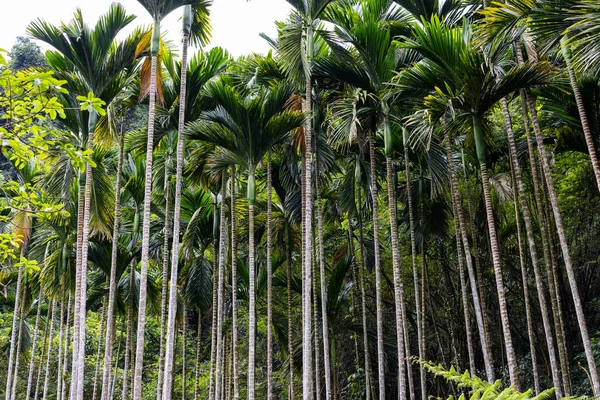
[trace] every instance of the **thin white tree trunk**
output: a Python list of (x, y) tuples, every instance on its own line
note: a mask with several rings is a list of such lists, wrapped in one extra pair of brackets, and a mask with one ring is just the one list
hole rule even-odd
[[(68, 359), (69, 353), (68, 351), (70, 335), (70, 326), (69, 322), (71, 317), (72, 304), (72, 300), (71, 293), (69, 292), (67, 304), (67, 312), (64, 329), (65, 333), (63, 357), (62, 370), (62, 374), (58, 379), (62, 380), (61, 387), (61, 391), (59, 400), (67, 399), (67, 384), (66, 377), (68, 369)], [(36, 396), (37, 394), (37, 387), (36, 389)]]
[[(255, 277), (256, 273), (255, 268), (255, 246), (254, 223), (254, 204), (248, 204), (249, 226), (249, 254), (248, 258), (249, 274), (249, 321), (248, 358), (248, 400), (255, 400), (255, 373), (256, 329), (256, 311), (255, 288)], [(224, 218), (222, 218), (222, 226), (224, 226)]]
[[(23, 301), (21, 305), (21, 308), (19, 320), (19, 331), (16, 349), (14, 370), (12, 382), (11, 395), (11, 400), (15, 400), (16, 398), (17, 384), (19, 376), (20, 356), (20, 352), (23, 334), (23, 331), (26, 314), (25, 309), (25, 302)], [(23, 293), (23, 297), (26, 297), (27, 290), (26, 287)]]
[(96, 397), (98, 392), (97, 387), (99, 375), (101, 361), (102, 359), (101, 355), (102, 351), (102, 335), (106, 330), (105, 323), (106, 325), (106, 313), (107, 311), (106, 306), (102, 306), (101, 322), (100, 329), (98, 333), (97, 344), (98, 347), (97, 352), (93, 385), (92, 400), (96, 400)]
[(116, 175), (115, 196), (115, 212), (113, 230), (111, 257), (111, 268), (109, 284), (109, 292), (105, 341), (104, 364), (102, 382), (101, 400), (108, 400), (112, 397), (110, 391), (110, 380), (112, 364), (112, 358), (115, 335), (115, 319), (114, 314), (115, 300), (117, 288), (117, 263), (120, 223), (121, 205), (121, 193), (122, 177), (121, 179), (124, 151), (124, 121), (121, 121), (121, 131), (119, 143), (119, 151)]
[(236, 204), (236, 179), (235, 166), (231, 166), (231, 186), (230, 190), (231, 206), (230, 210), (231, 214), (230, 222), (231, 226), (231, 292), (232, 300), (232, 346), (233, 378), (233, 384), (234, 388), (233, 392), (233, 396), (235, 400), (239, 399), (239, 377), (238, 354), (238, 338), (237, 315), (237, 311), (238, 307), (237, 302), (237, 253)]
[(267, 253), (266, 257), (267, 273), (267, 400), (273, 400), (273, 341), (272, 322), (273, 324), (272, 307), (273, 296), (272, 289), (272, 227), (272, 192), (271, 157), (270, 152), (267, 161)]
[[(6, 386), (5, 393), (5, 398), (10, 400), (11, 396), (13, 371), (15, 361), (18, 356), (18, 350), (16, 347), (17, 335), (17, 325), (21, 303), (21, 286), (23, 277), (24, 267), (21, 263), (18, 270), (17, 282), (15, 292), (15, 300), (11, 330), (10, 344)], [(23, 244), (21, 251), (22, 255), (23, 255), (24, 246)]]
[(79, 174), (78, 203), (77, 231), (76, 250), (76, 274), (74, 298), (73, 325), (72, 355), (71, 370), (71, 379), (69, 395), (69, 400), (75, 400), (78, 383), (78, 351), (80, 332), (80, 320), (77, 316), (80, 314), (81, 294), (81, 284), (82, 280), (81, 275), (82, 243), (84, 219), (85, 197), (85, 185), (84, 174)]
[(197, 329), (196, 352), (195, 372), (194, 393), (194, 400), (199, 400), (199, 389), (200, 371), (200, 367), (202, 348), (202, 313), (200, 308), (198, 308), (198, 325)]
[(288, 382), (288, 400), (295, 399), (294, 388), (294, 348), (293, 341), (294, 333), (293, 335), (292, 306), (292, 291), (291, 287), (292, 273), (292, 266), (293, 262), (292, 258), (291, 235), (291, 229), (289, 221), (286, 219), (285, 225), (286, 245), (286, 263), (287, 269), (286, 274), (287, 282), (287, 296), (288, 340), (288, 371), (289, 375)]
[[(44, 382), (42, 399), (47, 399), (48, 392), (49, 386), (50, 367), (52, 356), (53, 343), (54, 333), (54, 322), (56, 311), (56, 302), (52, 300), (51, 308), (52, 306), (52, 311), (50, 320), (49, 337), (48, 351), (46, 356), (45, 377)], [(84, 383), (81, 383), (82, 388)]]
[[(216, 348), (216, 355), (217, 359), (215, 371), (215, 380), (216, 382), (215, 399), (220, 400), (223, 394), (221, 390), (222, 388), (220, 382), (222, 373), (224, 373), (221, 355), (223, 351), (223, 333), (224, 305), (224, 281), (225, 279), (224, 272), (226, 256), (226, 238), (227, 234), (225, 202), (226, 194), (226, 175), (222, 172), (221, 181), (221, 207), (219, 229), (219, 259), (217, 301), (217, 317)], [(253, 316), (250, 314), (251, 323)], [(249, 397), (251, 389), (249, 387)], [(252, 323), (249, 329), (253, 327)], [(249, 369), (251, 365), (249, 360)], [(250, 279), (252, 282), (252, 275)], [(252, 293), (250, 297), (252, 300)]]
[[(160, 335), (159, 350), (159, 356), (157, 384), (157, 394), (156, 399), (161, 400), (163, 397), (164, 375), (165, 359), (165, 342), (167, 311), (167, 302), (169, 287), (169, 237), (171, 233), (170, 220), (170, 178), (167, 171), (165, 171), (165, 215), (164, 230), (163, 253), (162, 278), (161, 303)], [(170, 394), (165, 396), (170, 399)]]
[(46, 354), (48, 342), (50, 315), (51, 317), (51, 308), (48, 303), (48, 308), (46, 316), (46, 322), (44, 332), (44, 337), (42, 351), (40, 355), (40, 359), (38, 367), (37, 376), (34, 394), (33, 399), (38, 399), (39, 388)]
[[(29, 364), (27, 384), (26, 395), (26, 400), (29, 400), (33, 381), (33, 374), (35, 367), (35, 356), (38, 338), (39, 332), (39, 325), (41, 310), (41, 305), (43, 297), (43, 292), (41, 288), (40, 289), (38, 299), (37, 310), (35, 322), (33, 341), (31, 345), (31, 354)], [(62, 337), (62, 331), (61, 334)], [(60, 353), (59, 356), (60, 359)]]

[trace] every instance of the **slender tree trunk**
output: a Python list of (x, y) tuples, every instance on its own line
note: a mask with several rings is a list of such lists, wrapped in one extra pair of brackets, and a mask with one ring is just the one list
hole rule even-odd
[[(254, 205), (252, 200), (248, 206), (249, 220), (249, 255), (248, 259), (249, 273), (249, 322), (248, 367), (248, 400), (254, 400), (255, 396), (255, 372), (256, 320), (255, 285), (255, 249), (254, 226)], [(222, 219), (222, 223), (224, 224), (224, 219)]]
[(237, 316), (237, 237), (236, 218), (237, 220), (236, 209), (236, 177), (235, 166), (231, 166), (231, 188), (230, 192), (231, 204), (231, 257), (231, 267), (232, 315), (232, 342), (233, 382), (234, 392), (233, 396), (235, 400), (239, 399), (239, 377), (238, 354), (238, 339)]
[(200, 366), (202, 350), (202, 313), (200, 308), (198, 308), (198, 325), (197, 329), (196, 352), (195, 372), (194, 393), (194, 400), (199, 400), (199, 390), (200, 370)]
[[(157, 400), (163, 400), (163, 395), (165, 357), (165, 340), (167, 317), (167, 303), (169, 288), (169, 238), (171, 233), (170, 218), (170, 187), (168, 171), (165, 171), (165, 213), (164, 230), (163, 253), (162, 278), (161, 305), (160, 333), (158, 374), (157, 381)], [(171, 398), (170, 394), (164, 397)]]
[(322, 320), (321, 319), (322, 326), (323, 356), (325, 375), (325, 399), (328, 400), (332, 399), (332, 384), (330, 351), (329, 328), (327, 310), (328, 299), (327, 292), (327, 282), (325, 276), (325, 252), (323, 236), (323, 207), (321, 198), (321, 194), (319, 182), (319, 172), (318, 149), (315, 162), (316, 170), (315, 184), (317, 217), (318, 259), (320, 282), (321, 308)]
[[(69, 323), (71, 315), (72, 303), (71, 293), (69, 292), (67, 304), (67, 312), (64, 330), (65, 331), (64, 350), (63, 360), (62, 375), (59, 377), (62, 381), (61, 386), (61, 391), (59, 400), (67, 399), (67, 383), (66, 379), (68, 367), (68, 358), (69, 354), (68, 349), (70, 340), (70, 323)], [(37, 385), (35, 391), (36, 395), (33, 399), (37, 399)], [(39, 380), (39, 374), (38, 376), (38, 382)], [(41, 367), (41, 360), (40, 365)]]
[(514, 351), (508, 316), (508, 310), (505, 297), (499, 246), (494, 219), (488, 173), (486, 162), (486, 151), (483, 140), (482, 121), (480, 116), (473, 116), (473, 128), (475, 133), (475, 137), (478, 159), (480, 166), (488, 231), (490, 242), (493, 267), (495, 276), (502, 330), (503, 334), (511, 385), (518, 389), (519, 385), (515, 352)]
[[(86, 309), (87, 295), (87, 279), (88, 257), (90, 229), (92, 185), (92, 166), (88, 163), (85, 170), (85, 197), (83, 219), (83, 228), (81, 242), (81, 268), (80, 273), (81, 277), (80, 292), (80, 306), (76, 316), (79, 320), (79, 334), (78, 338), (73, 338), (79, 342), (77, 348), (78, 353), (77, 358), (77, 382), (76, 391), (72, 388), (71, 392), (75, 394), (74, 400), (83, 400), (84, 391), (85, 357), (86, 325), (85, 327), (87, 313)], [(88, 126), (88, 150), (93, 152), (94, 133), (98, 116), (95, 111), (89, 113)]]
[[(215, 369), (217, 362), (216, 358), (217, 354), (216, 352), (217, 346), (217, 320), (218, 288), (219, 284), (218, 279), (219, 262), (218, 260), (219, 256), (217, 252), (219, 247), (217, 242), (216, 233), (216, 228), (214, 228), (213, 235), (213, 285), (212, 308), (211, 335), (211, 352), (210, 367), (209, 390), (209, 400), (214, 400), (215, 386)], [(216, 203), (213, 206), (213, 217), (214, 219), (218, 218), (218, 209)]]
[(458, 184), (451, 145), (452, 139), (449, 130), (444, 120), (445, 142), (450, 173), (452, 198), (455, 210), (455, 219), (457, 228), (460, 232), (465, 253), (465, 259), (471, 287), (476, 318), (480, 339), (486, 373), (487, 382), (494, 382), (495, 380), (492, 357), (486, 345), (486, 338), (484, 326), (484, 316), (482, 311), (476, 279), (470, 255), (471, 253), (465, 226), (464, 218), (462, 210), (462, 204), (459, 193)]
[(414, 378), (412, 368), (412, 362), (409, 356), (411, 355), (410, 346), (410, 340), (407, 319), (407, 313), (405, 303), (402, 303), (401, 308), (401, 320), (403, 328), (404, 333), (404, 344), (406, 357), (405, 358), (406, 368), (408, 387), (408, 395), (411, 400), (415, 400), (414, 382)]
[(117, 267), (121, 206), (121, 201), (122, 171), (124, 152), (124, 129), (125, 121), (121, 120), (121, 132), (119, 140), (119, 150), (116, 175), (115, 196), (115, 212), (113, 230), (111, 257), (111, 268), (109, 284), (109, 292), (105, 341), (101, 400), (108, 400), (111, 398), (110, 387), (110, 381), (112, 362), (113, 347), (115, 338), (115, 322), (114, 311), (117, 288)]
[(593, 137), (588, 120), (580, 89), (576, 77), (574, 70), (571, 63), (571, 53), (570, 46), (568, 43), (568, 35), (564, 35), (561, 40), (562, 53), (565, 59), (566, 67), (576, 103), (584, 136), (598, 188), (600, 192), (600, 166)]
[[(413, 276), (415, 299), (415, 307), (417, 319), (417, 336), (419, 357), (420, 361), (425, 359), (423, 352), (424, 345), (422, 321), (421, 316), (421, 307), (418, 275), (417, 266), (416, 243), (415, 235), (414, 212), (412, 200), (411, 185), (412, 183), (410, 170), (409, 151), (405, 140), (404, 150), (405, 166), (405, 170), (407, 189), (407, 198), (409, 218), (409, 222), (411, 245), (411, 249)], [(421, 396), (422, 400), (427, 400), (426, 379), (423, 364), (420, 364), (420, 372)], [(391, 170), (391, 160), (388, 158), (389, 168)], [(388, 177), (388, 185), (392, 183), (389, 179), (392, 177)]]
[(220, 382), (221, 376), (224, 372), (221, 357), (223, 350), (223, 321), (225, 312), (224, 309), (224, 286), (225, 274), (224, 269), (226, 257), (226, 238), (227, 234), (225, 201), (226, 195), (226, 175), (222, 172), (221, 181), (221, 203), (220, 222), (219, 257), (218, 282), (217, 307), (216, 355), (217, 359), (215, 371), (216, 379), (216, 385), (215, 396), (217, 400), (221, 399), (223, 394)]
[[(150, 235), (151, 196), (154, 135), (156, 109), (157, 71), (157, 56), (152, 54), (149, 100), (149, 115), (147, 137), (145, 178), (142, 235), (141, 264), (139, 290), (138, 313), (135, 359), (133, 394), (133, 400), (142, 400), (142, 377), (144, 357), (145, 331), (146, 319), (147, 289), (149, 257)], [(154, 31), (158, 29), (159, 23), (155, 23)]]
[(292, 267), (293, 263), (292, 256), (291, 231), (290, 224), (286, 217), (285, 228), (286, 247), (287, 283), (287, 306), (288, 328), (288, 352), (289, 360), (288, 364), (289, 376), (288, 399), (290, 400), (295, 398), (294, 393), (294, 354), (293, 335), (292, 292), (291, 284), (292, 276)]
[[(535, 347), (534, 332), (531, 314), (527, 273), (527, 262), (525, 252), (523, 247), (521, 231), (521, 225), (519, 213), (519, 203), (517, 191), (517, 184), (513, 165), (511, 163), (511, 173), (513, 192), (513, 197), (517, 234), (517, 240), (519, 252), (519, 258), (521, 270), (526, 320), (531, 359), (535, 393), (540, 394), (540, 388), (539, 375)], [(552, 371), (554, 377), (554, 371)]]
[[(511, 162), (511, 170), (514, 174), (515, 204), (515, 211), (521, 210), (523, 217), (536, 284), (539, 305), (543, 323), (546, 342), (549, 354), (550, 366), (555, 392), (558, 399), (562, 398), (562, 394), (554, 343), (550, 320), (548, 315), (547, 302), (543, 285), (543, 278), (539, 268), (539, 261), (532, 224), (524, 187), (521, 176), (520, 166), (517, 157), (516, 144), (512, 128), (508, 106), (506, 99), (502, 99), (502, 104), (509, 145), (509, 151)], [(525, 264), (527, 263), (522, 263), (522, 270), (524, 290), (526, 298), (526, 315), (531, 312), (528, 309), (528, 294)], [(532, 364), (535, 360), (535, 351), (533, 339), (533, 334), (530, 322), (531, 316), (528, 316), (528, 329), (532, 358)], [(533, 366), (534, 380), (537, 394), (540, 390), (539, 379), (537, 376), (537, 366)], [(519, 216), (517, 212), (517, 229), (520, 229)], [(541, 219), (544, 214), (540, 214)], [(545, 226), (541, 229), (545, 230)]]
[[(173, 341), (175, 326), (175, 318), (177, 301), (176, 297), (177, 289), (178, 263), (179, 251), (180, 221), (181, 198), (183, 178), (184, 146), (183, 130), (185, 123), (185, 111), (187, 91), (187, 58), (189, 35), (184, 28), (182, 48), (181, 69), (179, 105), (178, 128), (178, 137), (176, 155), (176, 179), (175, 198), (173, 222), (173, 240), (171, 256), (171, 278), (169, 296), (169, 313), (168, 317), (166, 353), (165, 361), (163, 399), (170, 400), (171, 396), (173, 359)], [(187, 9), (184, 12), (184, 20), (188, 18), (191, 10)]]
[[(128, 386), (129, 382), (128, 373), (128, 368), (133, 360), (130, 359), (133, 355), (132, 343), (134, 318), (133, 315), (133, 304), (135, 273), (135, 259), (131, 264), (129, 280), (129, 291), (128, 312), (127, 314), (128, 318), (126, 336), (126, 343), (123, 373), (122, 396), (122, 400), (128, 400)], [(130, 372), (133, 376), (133, 371)]]
[[(319, 317), (317, 284), (316, 257), (316, 249), (313, 241), (312, 263), (311, 262), (313, 279), (312, 282), (312, 307), (313, 327), (312, 331), (314, 339), (314, 379), (315, 399), (321, 399), (321, 384), (320, 359), (321, 361), (320, 353), (321, 345), (320, 347), (319, 323), (318, 321)], [(313, 233), (313, 240), (314, 242), (314, 231)], [(313, 225), (314, 227), (314, 220)]]
[[(56, 311), (56, 302), (52, 301), (51, 305), (52, 309), (51, 318), (50, 317), (49, 339), (48, 350), (47, 354), (45, 370), (45, 376), (43, 390), (43, 394), (42, 399), (47, 399), (49, 384), (49, 377), (50, 367), (52, 356), (53, 343), (54, 331), (54, 322)], [(81, 386), (83, 387), (83, 382), (81, 382)]]
[[(5, 399), (11, 399), (12, 383), (12, 378), (14, 375), (14, 364), (18, 355), (18, 350), (16, 347), (17, 335), (17, 325), (20, 312), (19, 312), (21, 305), (21, 289), (24, 267), (21, 263), (19, 267), (16, 287), (15, 292), (15, 302), (13, 314), (13, 319), (11, 327), (11, 332), (8, 364), (6, 388), (5, 391)], [(21, 250), (21, 255), (24, 256), (24, 243)]]
[(84, 175), (80, 173), (78, 185), (78, 206), (77, 229), (76, 254), (76, 277), (74, 299), (73, 324), (73, 337), (72, 352), (71, 375), (71, 380), (69, 396), (69, 400), (75, 400), (78, 383), (78, 351), (80, 332), (80, 320), (76, 316), (80, 314), (81, 294), (81, 285), (82, 279), (81, 275), (82, 245), (84, 219), (85, 197), (85, 184), (82, 185), (82, 179), (85, 183)]
[[(102, 348), (101, 344), (102, 340), (102, 335), (106, 330), (105, 323), (106, 325), (106, 311), (107, 313), (106, 305), (104, 305), (102, 308), (101, 320), (100, 329), (98, 333), (97, 344), (98, 348), (97, 351), (95, 369), (93, 384), (92, 400), (96, 400), (96, 396), (98, 392), (97, 387), (100, 368)], [(106, 304), (106, 300), (102, 303)]]
[(567, 240), (562, 221), (562, 217), (558, 205), (558, 201), (548, 160), (545, 150), (534, 98), (529, 89), (526, 89), (526, 96), (540, 156), (543, 171), (547, 184), (548, 193), (553, 212), (567, 274), (579, 327), (580, 332), (587, 361), (593, 389), (595, 394), (600, 394), (600, 383), (586, 323), (585, 317), (577, 283), (577, 278), (572, 263)]
[[(49, 325), (51, 313), (51, 308), (49, 303), (48, 308), (46, 316), (46, 322), (44, 332), (44, 337), (42, 351), (40, 357), (35, 388), (33, 399), (35, 400), (38, 399), (39, 387), (40, 385), (42, 372), (46, 355), (47, 348), (49, 341), (48, 337), (49, 335)], [(68, 325), (67, 328), (68, 331)]]
[(266, 257), (267, 279), (267, 400), (273, 400), (273, 335), (272, 328), (273, 318), (272, 303), (273, 299), (272, 286), (272, 208), (272, 183), (271, 160), (271, 155), (269, 152), (267, 162), (267, 242)]
[(187, 319), (185, 302), (184, 300), (183, 307), (183, 313), (182, 334), (183, 338), (182, 343), (183, 348), (182, 351), (182, 400), (186, 400), (186, 370), (187, 372), (186, 365), (187, 361), (186, 357), (187, 353)]
[[(64, 332), (64, 323), (65, 301), (65, 290), (66, 284), (64, 281), (61, 289), (60, 306), (60, 311), (59, 324), (58, 326), (59, 332), (58, 355), (57, 358), (58, 363), (57, 368), (56, 395), (56, 400), (61, 400), (62, 387), (63, 383), (62, 374), (63, 350), (65, 347), (63, 338)], [(63, 249), (63, 260), (66, 260), (67, 256), (67, 244), (66, 240)], [(65, 261), (64, 265), (68, 265)], [(29, 390), (28, 393), (29, 396)]]
[(364, 231), (360, 206), (362, 204), (361, 197), (361, 189), (359, 188), (357, 193), (359, 206), (358, 214), (359, 234), (359, 238), (361, 253), (359, 268), (359, 276), (361, 299), (361, 313), (362, 317), (363, 339), (365, 370), (366, 380), (365, 384), (366, 388), (366, 399), (371, 400), (371, 398), (375, 398), (374, 381), (370, 358), (367, 322), (366, 293), (365, 280), (364, 276), (366, 269), (366, 251), (364, 241)]
[[(20, 354), (22, 340), (23, 334), (23, 327), (25, 320), (26, 315), (25, 308), (25, 303), (26, 302), (22, 301), (20, 312), (19, 321), (19, 330), (15, 357), (13, 379), (12, 377), (11, 400), (15, 400), (16, 396), (18, 377), (19, 379)], [(22, 295), (24, 298), (27, 297), (27, 288), (25, 288)]]
[[(380, 263), (379, 220), (378, 214), (377, 173), (376, 168), (374, 134), (370, 132), (369, 141), (371, 184), (372, 208), (373, 218), (374, 258), (375, 267), (376, 289), (377, 342), (378, 368), (379, 400), (386, 400), (385, 379), (385, 365), (384, 361), (385, 357), (383, 323), (383, 308), (381, 296), (382, 288), (382, 271)], [(398, 365), (400, 373), (402, 374), (404, 361), (404, 356), (402, 353), (403, 345), (403, 329), (400, 303), (401, 299), (400, 294), (396, 293), (396, 323), (397, 331)], [(395, 284), (395, 292), (400, 288), (399, 281)], [(397, 268), (394, 268), (394, 274), (397, 275)], [(392, 239), (396, 238), (397, 241), (397, 235), (392, 235)], [(389, 212), (393, 213), (392, 208)], [(396, 283), (396, 276), (394, 279)]]
[[(117, 347), (117, 351), (114, 364), (114, 371), (111, 383), (110, 382), (109, 397), (111, 399), (115, 398), (114, 397), (114, 390), (116, 386), (118, 373), (118, 364), (120, 353), (122, 341), (122, 335), (119, 335), (119, 339)], [(122, 332), (125, 324), (123, 322), (122, 325), (121, 332)]]
[[(26, 400), (29, 400), (33, 381), (33, 375), (35, 364), (35, 356), (36, 350), (39, 331), (39, 325), (41, 310), (41, 305), (43, 297), (43, 292), (41, 288), (40, 289), (38, 299), (37, 310), (35, 322), (34, 333), (33, 341), (31, 345), (31, 354), (29, 364), (27, 384), (26, 395)], [(62, 331), (61, 334), (62, 337)]]
[[(305, 133), (305, 150), (303, 168), (303, 195), (304, 199), (302, 220), (303, 238), (303, 260), (302, 309), (302, 326), (303, 382), (303, 400), (313, 400), (312, 369), (311, 316), (312, 311), (311, 307), (312, 269), (312, 211), (313, 207), (312, 190), (312, 159), (313, 155), (312, 142), (312, 77), (309, 73), (306, 78), (305, 111), (309, 116), (306, 120)], [(313, 28), (309, 23), (306, 34), (306, 53), (310, 70), (312, 63), (313, 39)]]

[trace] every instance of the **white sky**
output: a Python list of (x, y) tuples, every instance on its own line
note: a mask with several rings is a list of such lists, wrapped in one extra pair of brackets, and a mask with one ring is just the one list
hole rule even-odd
[[(213, 30), (212, 41), (209, 47), (219, 46), (228, 50), (233, 56), (237, 56), (254, 52), (265, 53), (269, 50), (268, 43), (258, 35), (262, 32), (274, 37), (276, 33), (274, 21), (285, 20), (291, 8), (285, 0), (214, 0), (211, 12), (211, 18)], [(17, 36), (26, 36), (26, 28), (31, 21), (39, 17), (54, 24), (70, 20), (76, 8), (81, 8), (85, 21), (91, 25), (95, 24), (98, 16), (106, 12), (113, 0), (24, 0), (10, 1), (2, 0), (2, 12), (0, 16), (0, 48), (9, 51)], [(128, 13), (138, 16), (127, 28), (127, 33), (136, 25), (151, 24), (151, 18), (136, 0), (119, 0)], [(179, 45), (181, 26), (181, 11), (176, 10), (163, 21), (162, 30), (167, 33), (168, 39)], [(45, 50), (49, 47), (42, 45)]]

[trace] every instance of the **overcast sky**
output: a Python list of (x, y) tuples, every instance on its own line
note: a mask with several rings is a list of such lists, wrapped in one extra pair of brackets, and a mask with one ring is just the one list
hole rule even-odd
[[(213, 31), (211, 46), (222, 46), (235, 56), (256, 52), (265, 53), (269, 50), (268, 44), (258, 35), (262, 32), (274, 37), (276, 30), (273, 21), (284, 20), (291, 9), (286, 0), (215, 0), (211, 12)], [(26, 28), (31, 20), (41, 18), (55, 24), (70, 20), (76, 8), (81, 8), (85, 21), (92, 25), (97, 20), (98, 16), (106, 12), (113, 0), (2, 0), (2, 14), (0, 18), (0, 48), (10, 50), (17, 36), (26, 36)], [(167, 31), (167, 37), (179, 46), (181, 26), (180, 19), (182, 12), (177, 9), (162, 22), (163, 32)], [(150, 24), (151, 18), (136, 0), (119, 0), (128, 12), (137, 16), (136, 20), (128, 26), (127, 33), (136, 25)]]

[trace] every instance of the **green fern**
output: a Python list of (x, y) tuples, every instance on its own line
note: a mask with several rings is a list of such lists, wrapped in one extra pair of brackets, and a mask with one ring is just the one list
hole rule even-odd
[[(503, 389), (500, 379), (492, 383), (487, 382), (476, 376), (472, 376), (468, 370), (461, 374), (452, 367), (448, 370), (442, 366), (429, 362), (418, 360), (414, 360), (423, 365), (426, 370), (435, 376), (443, 378), (457, 385), (457, 387), (466, 391), (468, 395), (463, 393), (457, 400), (551, 400), (554, 396), (554, 388), (548, 389), (536, 396), (531, 389), (524, 392), (519, 392), (513, 386)], [(586, 397), (569, 397), (562, 400), (584, 400)], [(455, 396), (449, 396), (446, 400), (455, 400)], [(441, 397), (437, 400), (443, 400)]]

